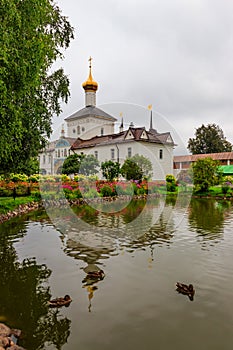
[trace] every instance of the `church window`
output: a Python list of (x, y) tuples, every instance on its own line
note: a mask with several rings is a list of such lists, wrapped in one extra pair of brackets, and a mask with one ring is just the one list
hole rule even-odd
[(161, 148), (159, 151), (159, 159), (163, 159), (163, 150)]
[(111, 159), (114, 160), (115, 158), (115, 149), (111, 149)]
[(101, 127), (101, 136), (105, 135), (104, 134), (104, 129), (105, 128)]
[(98, 151), (95, 151), (94, 154), (95, 158), (98, 159)]
[(80, 126), (78, 124), (77, 129), (77, 133), (79, 136), (80, 132)]
[(64, 157), (67, 157), (67, 149), (64, 149)]
[(130, 146), (128, 149), (128, 157), (131, 157), (132, 155), (132, 148)]
[(63, 157), (63, 150), (61, 150), (61, 157)]
[(60, 158), (60, 150), (58, 150), (58, 158)]

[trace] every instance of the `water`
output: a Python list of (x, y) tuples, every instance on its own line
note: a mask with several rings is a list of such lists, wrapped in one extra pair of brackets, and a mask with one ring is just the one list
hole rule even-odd
[[(233, 342), (233, 304), (232, 300), (233, 278), (233, 207), (230, 202), (192, 199), (190, 206), (184, 198), (178, 201), (157, 199), (134, 201), (119, 211), (113, 209), (109, 214), (99, 208), (82, 207), (71, 210), (48, 210), (50, 219), (43, 210), (2, 224), (0, 228), (0, 265), (1, 277), (0, 300), (0, 322), (4, 322), (12, 327), (22, 329), (24, 336), (19, 343), (27, 349), (97, 350), (114, 349), (138, 350), (143, 349), (194, 349), (231, 350)], [(68, 308), (48, 309), (47, 302), (51, 297), (62, 296), (69, 293), (73, 300)], [(177, 281), (193, 284), (196, 291), (193, 302), (187, 296), (177, 293), (174, 286)], [(94, 266), (103, 269), (105, 273), (105, 278), (92, 284), (85, 281), (86, 271)]]

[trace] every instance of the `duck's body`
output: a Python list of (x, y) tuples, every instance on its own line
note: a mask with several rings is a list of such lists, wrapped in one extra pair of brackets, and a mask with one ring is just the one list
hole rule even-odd
[(192, 300), (195, 293), (195, 291), (192, 284), (187, 285), (183, 283), (177, 282), (176, 285), (176, 290), (180, 293), (185, 294), (183, 295), (188, 295), (191, 300)]
[(87, 278), (94, 279), (102, 279), (106, 276), (105, 275), (103, 270), (100, 270), (96, 271), (92, 271), (88, 272), (87, 277)]
[(50, 307), (56, 307), (69, 306), (69, 304), (70, 304), (72, 300), (70, 296), (68, 295), (63, 296), (65, 297), (61, 297), (51, 300), (48, 302)]

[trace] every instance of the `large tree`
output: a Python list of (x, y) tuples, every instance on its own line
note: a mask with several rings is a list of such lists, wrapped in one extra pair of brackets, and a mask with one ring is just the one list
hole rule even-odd
[(228, 141), (226, 139), (222, 130), (218, 125), (214, 124), (209, 124), (206, 126), (202, 124), (202, 126), (196, 129), (195, 136), (195, 138), (190, 138), (188, 142), (188, 147), (189, 151), (193, 154), (204, 154), (224, 152), (231, 152), (232, 150), (232, 144)]
[(191, 169), (193, 177), (193, 182), (195, 190), (195, 191), (199, 192), (204, 192), (208, 191), (209, 187), (212, 186), (217, 185), (221, 182), (222, 176), (222, 172), (220, 168), (219, 167), (219, 162), (214, 160), (209, 157), (207, 157), (203, 159), (199, 159), (193, 164)]
[(73, 36), (73, 29), (66, 17), (62, 16), (61, 11), (52, 0), (6, 0), (1, 0), (0, 11), (0, 18), (1, 22), (0, 29), (0, 107), (0, 172), (6, 172), (20, 171), (26, 167), (31, 158), (37, 156), (40, 149), (44, 147), (51, 133), (51, 120), (53, 115), (57, 115), (61, 113), (60, 101), (67, 101), (69, 94), (69, 81), (61, 68), (54, 71), (52, 66), (55, 61), (62, 58), (64, 50), (68, 47)]

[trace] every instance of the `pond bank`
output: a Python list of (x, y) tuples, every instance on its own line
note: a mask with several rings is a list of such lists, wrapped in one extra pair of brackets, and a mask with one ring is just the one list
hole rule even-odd
[(5, 221), (9, 220), (14, 217), (22, 215), (34, 210), (38, 209), (42, 207), (42, 203), (40, 202), (29, 202), (31, 203), (21, 204), (18, 207), (13, 210), (9, 211), (10, 212), (0, 214), (0, 223), (2, 223)]

